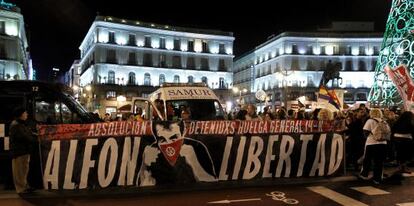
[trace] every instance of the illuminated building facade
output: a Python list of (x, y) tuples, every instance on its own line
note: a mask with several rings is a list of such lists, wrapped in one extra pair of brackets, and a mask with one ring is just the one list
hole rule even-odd
[[(233, 48), (233, 33), (210, 30), (201, 30), (127, 20), (110, 17), (97, 16), (81, 44), (79, 48), (81, 55), (79, 66), (80, 72), (79, 85), (82, 91), (83, 102), (89, 111), (97, 111), (101, 114), (114, 112), (121, 107), (130, 104), (129, 100), (133, 97), (144, 97), (153, 91), (164, 82), (187, 83), (205, 82), (211, 89), (226, 91), (232, 86)], [(126, 102), (119, 103), (115, 100), (120, 96), (126, 97)], [(82, 89), (89, 85), (92, 89), (88, 91)], [(127, 106), (120, 109), (129, 110)]]
[(0, 80), (11, 80), (28, 79), (32, 79), (33, 71), (32, 72), (30, 57), (28, 51), (28, 43), (26, 35), (25, 26), (23, 16), (20, 12), (20, 8), (12, 4), (2, 1), (0, 4)]
[(241, 89), (245, 88), (250, 91), (243, 95), (243, 101), (249, 103), (256, 103), (255, 93), (260, 90), (265, 91), (273, 105), (282, 105), (286, 102), (294, 101), (304, 95), (308, 101), (316, 101), (316, 95), (323, 72), (329, 64), (335, 65), (339, 62), (341, 69), (340, 74), (342, 81), (329, 82), (328, 87), (341, 88), (345, 90), (344, 101), (349, 104), (361, 101), (366, 101), (369, 91), (373, 84), (374, 71), (379, 52), (383, 34), (373, 32), (373, 23), (365, 22), (358, 23), (346, 22), (334, 22), (332, 28), (311, 32), (285, 32), (270, 39), (244, 55), (236, 59), (234, 65), (234, 86)]

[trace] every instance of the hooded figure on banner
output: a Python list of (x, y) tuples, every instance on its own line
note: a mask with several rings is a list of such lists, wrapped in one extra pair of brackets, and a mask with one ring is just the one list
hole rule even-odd
[(185, 137), (186, 133), (185, 125), (182, 121), (180, 122), (152, 121), (152, 130), (155, 141), (150, 145), (146, 146), (143, 153), (142, 162), (139, 174), (138, 181), (138, 186), (146, 186), (161, 185), (166, 183), (173, 184), (200, 182), (214, 182), (218, 180), (215, 171), (213, 161), (207, 148), (201, 141)]

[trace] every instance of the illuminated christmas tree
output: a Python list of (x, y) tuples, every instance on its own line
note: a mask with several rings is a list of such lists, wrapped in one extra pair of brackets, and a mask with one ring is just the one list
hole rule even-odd
[(392, 5), (387, 22), (386, 29), (378, 61), (377, 62), (375, 70), (374, 83), (369, 95), (369, 101), (373, 104), (382, 106), (397, 105), (401, 105), (402, 101), (395, 86), (384, 71), (385, 66), (389, 65), (392, 69), (402, 64), (407, 66), (411, 80), (414, 76), (414, 0), (393, 0)]

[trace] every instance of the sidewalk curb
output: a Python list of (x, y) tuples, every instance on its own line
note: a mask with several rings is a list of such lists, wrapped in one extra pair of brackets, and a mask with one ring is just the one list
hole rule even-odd
[[(202, 183), (194, 185), (175, 186), (161, 186), (141, 187), (113, 188), (102, 189), (98, 191), (88, 190), (66, 191), (54, 191), (38, 190), (31, 194), (25, 194), (22, 198), (27, 199), (43, 198), (82, 197), (88, 196), (89, 197), (101, 197), (110, 195), (135, 196), (143, 196), (155, 194), (172, 193), (178, 193), (192, 191), (200, 191), (222, 190), (240, 188), (267, 187), (271, 186), (286, 185), (311, 184), (316, 183), (336, 182), (357, 180), (355, 176), (343, 176), (341, 177), (322, 177), (300, 178), (287, 178), (263, 180), (247, 182), (243, 181), (235, 181), (215, 183)], [(21, 197), (12, 190), (10, 191), (0, 193), (0, 199), (10, 199), (21, 198)]]
[[(348, 174), (344, 176), (332, 177), (321, 177), (299, 178), (289, 178), (271, 179), (247, 182), (243, 181), (234, 181), (215, 183), (200, 183), (195, 185), (167, 186), (136, 187), (116, 188), (108, 188), (96, 191), (96, 190), (59, 191), (54, 191), (38, 190), (32, 194), (28, 194), (21, 197), (14, 192), (16, 191), (9, 191), (0, 193), (0, 199), (12, 199), (21, 198), (25, 199), (48, 198), (78, 198), (87, 197), (92, 198), (114, 196), (118, 197), (122, 196), (126, 197), (131, 196), (136, 196), (134, 197), (153, 195), (153, 194), (178, 193), (193, 191), (201, 192), (215, 190), (225, 190), (239, 188), (269, 187), (274, 186), (281, 186), (305, 184), (348, 182), (358, 181), (358, 178), (352, 174)], [(407, 174), (402, 175), (407, 178), (414, 177), (414, 173), (406, 175)]]

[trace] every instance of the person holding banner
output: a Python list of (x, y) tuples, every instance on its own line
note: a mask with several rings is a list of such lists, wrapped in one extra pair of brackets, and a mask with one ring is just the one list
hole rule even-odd
[(334, 120), (333, 114), (329, 109), (323, 108), (319, 111), (318, 116), (318, 120), (321, 121), (327, 121)]
[(12, 168), (13, 178), (17, 194), (31, 193), (34, 189), (29, 186), (27, 181), (28, 171), (29, 173), (30, 154), (32, 150), (32, 145), (34, 145), (35, 139), (30, 129), (26, 124), (26, 121), (28, 117), (27, 111), (23, 108), (20, 107), (15, 109), (13, 114), (15, 119), (10, 125), (10, 132), (9, 130), (10, 138), (10, 146), (12, 157)]
[(259, 121), (263, 119), (261, 117), (257, 115), (256, 110), (256, 106), (252, 104), (249, 104), (247, 107), (247, 114), (245, 116), (245, 120), (254, 120)]

